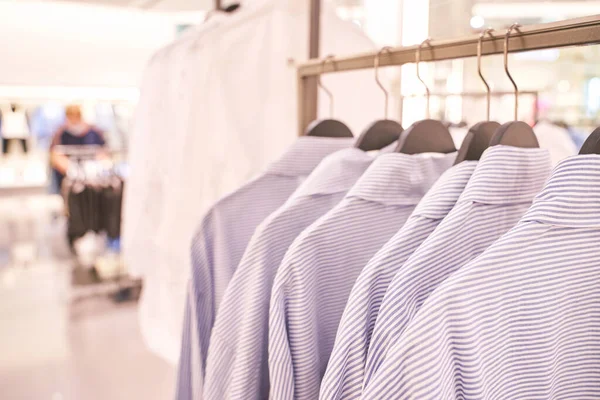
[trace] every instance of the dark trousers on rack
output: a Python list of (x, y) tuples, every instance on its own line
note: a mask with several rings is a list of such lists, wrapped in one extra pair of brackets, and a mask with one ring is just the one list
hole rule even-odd
[(12, 141), (16, 141), (20, 142), (24, 153), (27, 153), (28, 148), (27, 147), (27, 139), (23, 138), (2, 138), (2, 150), (3, 154), (7, 154), (8, 152), (9, 143)]

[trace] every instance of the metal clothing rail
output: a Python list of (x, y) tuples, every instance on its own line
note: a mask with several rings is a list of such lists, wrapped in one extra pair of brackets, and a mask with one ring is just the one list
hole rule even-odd
[(57, 145), (52, 148), (52, 150), (63, 155), (71, 157), (92, 158), (97, 156), (100, 154), (105, 154), (118, 155), (124, 152), (124, 149), (109, 149), (104, 146), (96, 145)]
[[(521, 27), (511, 35), (508, 42), (510, 53), (544, 49), (596, 44), (600, 43), (600, 15), (571, 19), (558, 22)], [(328, 73), (374, 68), (374, 62), (377, 52), (371, 52), (353, 56), (336, 58), (332, 62), (324, 63), (322, 59), (314, 59), (299, 65), (297, 69), (298, 79), (299, 113), (300, 135), (309, 123), (317, 118), (316, 109), (308, 97), (310, 90), (307, 86), (317, 76)], [(427, 46), (421, 47), (420, 58), (421, 62), (447, 60), (472, 57), (477, 56), (478, 34), (462, 38), (445, 40), (431, 40)], [(397, 66), (415, 62), (416, 57), (419, 46), (411, 46), (394, 48), (380, 56), (379, 66)], [(482, 46), (482, 55), (502, 54), (504, 50), (505, 31), (498, 30), (492, 32), (483, 39)]]
[[(451, 97), (476, 98), (482, 97), (486, 97), (487, 94), (484, 92), (458, 92), (454, 93), (448, 92), (441, 93), (435, 92), (431, 92), (430, 95), (432, 97), (440, 97), (444, 98)], [(514, 91), (495, 91), (490, 93), (491, 97), (497, 97), (509, 95), (514, 95)], [(519, 90), (519, 95), (532, 95), (538, 98), (539, 91), (523, 91)], [(401, 98), (423, 97), (423, 94), (415, 93), (411, 93), (413, 94), (402, 95)]]

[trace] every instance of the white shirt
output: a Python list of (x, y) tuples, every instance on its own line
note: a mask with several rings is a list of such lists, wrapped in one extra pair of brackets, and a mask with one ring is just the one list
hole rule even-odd
[(23, 139), (29, 137), (29, 127), (27, 122), (27, 118), (24, 112), (20, 111), (11, 112), (11, 111), (2, 113), (1, 119), (2, 137), (6, 139)]
[[(230, 193), (260, 173), (292, 144), (297, 136), (296, 74), (288, 59), (303, 60), (307, 55), (308, 6), (306, 2), (269, 0), (256, 5), (244, 3), (239, 10), (225, 16), (213, 14), (204, 25), (218, 23), (206, 32), (202, 30), (186, 37), (183, 41), (154, 57), (141, 94), (141, 109), (136, 112), (135, 130), (128, 148), (132, 149), (131, 167), (132, 173), (126, 189), (123, 220), (124, 252), (131, 273), (144, 278), (144, 290), (139, 305), (142, 334), (150, 348), (173, 363), (178, 359), (186, 288), (190, 269), (189, 246), (196, 226), (211, 205), (225, 194)], [(335, 94), (335, 114), (357, 132), (381, 115), (383, 98), (369, 71), (323, 77), (324, 84)], [(339, 55), (372, 50), (376, 47), (360, 29), (351, 22), (341, 21), (330, 7), (323, 7), (323, 52)], [(329, 116), (329, 104), (326, 95), (319, 93), (321, 116)]]
[(547, 149), (550, 153), (553, 166), (556, 166), (559, 162), (568, 157), (577, 154), (577, 148), (575, 144), (566, 129), (563, 128), (546, 121), (539, 121), (533, 128), (535, 134), (538, 140), (540, 148)]
[[(257, 175), (284, 153), (297, 137), (296, 72), (287, 59), (303, 60), (307, 55), (308, 2), (268, 0), (242, 6), (237, 12), (225, 15), (212, 15), (199, 31), (161, 52), (153, 60), (141, 97), (150, 96), (150, 100), (140, 98), (143, 109), (136, 112), (135, 131), (129, 146), (132, 151), (131, 174), (124, 202), (124, 253), (132, 274), (143, 277), (145, 288), (139, 303), (142, 334), (150, 348), (173, 363), (178, 360), (186, 287), (191, 267), (189, 247), (195, 229), (204, 214), (218, 199), (235, 190)], [(323, 77), (324, 83), (335, 95), (335, 114), (357, 132), (382, 114), (383, 98), (369, 71)], [(350, 22), (339, 20), (332, 8), (323, 6), (323, 53), (339, 55), (372, 50), (376, 47), (359, 28)], [(322, 117), (329, 115), (328, 98), (321, 91), (319, 104)]]
[[(139, 303), (140, 325), (144, 340), (151, 349), (174, 364), (178, 359), (186, 281), (189, 274), (189, 247), (194, 225), (198, 222), (206, 208), (192, 206), (199, 204), (198, 195), (190, 191), (198, 185), (191, 185), (189, 179), (191, 167), (181, 170), (183, 156), (181, 147), (193, 148), (181, 130), (183, 125), (174, 123), (175, 116), (179, 115), (178, 120), (188, 120), (180, 114), (194, 104), (182, 105), (178, 99), (188, 91), (198, 90), (192, 83), (208, 77), (205, 63), (197, 63), (202, 59), (206, 59), (209, 48), (198, 46), (221, 22), (221, 15), (215, 15), (203, 28), (194, 40), (188, 36), (161, 51), (155, 56), (143, 83), (151, 82), (146, 91), (148, 98), (146, 105), (142, 110), (136, 110), (136, 126), (129, 149), (136, 149), (139, 143), (138, 155), (132, 154), (131, 165), (132, 174), (125, 189), (123, 222), (124, 228), (123, 249), (128, 267), (132, 274), (144, 278), (144, 289)], [(207, 160), (203, 152), (207, 146), (197, 147), (193, 157)], [(194, 71), (183, 80), (182, 73), (187, 67)], [(179, 265), (186, 269), (184, 274), (173, 265)], [(191, 124), (185, 130), (189, 133), (193, 128)], [(187, 219), (178, 213), (187, 212)], [(187, 182), (181, 182), (187, 177)]]

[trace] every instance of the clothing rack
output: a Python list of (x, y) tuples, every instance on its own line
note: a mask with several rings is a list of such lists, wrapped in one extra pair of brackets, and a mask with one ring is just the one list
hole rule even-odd
[(97, 156), (100, 153), (111, 152), (103, 146), (95, 145), (57, 145), (52, 149), (56, 152), (70, 157), (75, 157), (88, 158)]
[[(585, 17), (570, 19), (558, 22), (527, 26), (521, 27), (509, 36), (508, 43), (509, 53), (555, 48), (596, 44), (600, 43), (600, 15)], [(317, 118), (316, 93), (312, 88), (315, 78), (320, 75), (328, 73), (366, 69), (374, 68), (374, 60), (378, 51), (351, 56), (335, 58), (326, 62), (322, 59), (313, 59), (301, 64), (297, 67), (298, 85), (298, 107), (299, 135), (303, 135), (306, 128), (311, 122)], [(427, 46), (410, 46), (393, 48), (389, 51), (380, 55), (379, 66), (398, 66), (415, 62), (417, 54), (420, 47), (420, 61), (427, 62), (457, 59), (477, 56), (477, 50), (479, 35), (471, 35), (463, 38), (440, 40), (432, 39)], [(503, 54), (504, 50), (505, 31), (498, 30), (486, 35), (482, 43), (482, 56), (488, 55)]]
[(105, 146), (95, 145), (57, 145), (53, 147), (53, 151), (77, 160), (92, 159), (96, 158), (99, 154), (108, 155), (113, 159), (122, 155), (126, 154), (126, 149), (110, 149)]

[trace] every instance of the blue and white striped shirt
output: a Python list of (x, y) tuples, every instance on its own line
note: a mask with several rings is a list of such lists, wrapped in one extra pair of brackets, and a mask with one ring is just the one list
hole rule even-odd
[(367, 353), (369, 347), (371, 335), (383, 297), (396, 272), (450, 211), (464, 189), (475, 168), (477, 161), (464, 161), (446, 171), (431, 188), (419, 203), (406, 223), (369, 262), (362, 271), (353, 288), (340, 323), (333, 350), (321, 387), (320, 399), (348, 399), (359, 398), (361, 394)]
[(377, 375), (364, 392), (367, 399), (459, 399), (474, 400), (509, 399), (556, 400), (600, 398), (600, 252), (596, 251), (600, 240), (600, 155), (584, 155), (571, 157), (559, 163), (545, 187), (521, 221), (480, 256), (456, 272), (433, 292), (395, 346), (391, 348)]
[(349, 148), (335, 153), (325, 158), (307, 179), (285, 204), (267, 218), (256, 230), (226, 291), (212, 332), (207, 361), (204, 399), (268, 399), (269, 387), (267, 346), (268, 334), (268, 308), (273, 280), (286, 251), (298, 234), (341, 201), (346, 193), (372, 163), (374, 157), (356, 148)]
[(363, 388), (367, 386), (384, 360), (386, 352), (399, 338), (423, 303), (435, 288), (451, 274), (484, 251), (496, 240), (514, 226), (529, 208), (535, 196), (542, 188), (551, 171), (551, 160), (548, 151), (544, 149), (519, 148), (499, 145), (491, 147), (485, 151), (465, 189), (454, 207), (435, 230), (409, 258), (398, 271), (390, 284), (382, 302), (373, 333), (368, 354)]
[(439, 176), (453, 164), (456, 154), (429, 154), (409, 155), (394, 153), (379, 156), (341, 202), (333, 209), (302, 232), (290, 247), (283, 260), (275, 279), (272, 292), (269, 320), (269, 367), (272, 399), (314, 399), (318, 397), (320, 383), (332, 349), (338, 325), (351, 289), (358, 275), (366, 263), (404, 223), (420, 200)]
[(184, 318), (182, 348), (179, 365), (177, 389), (177, 400), (202, 399), (204, 370), (210, 335), (215, 315), (224, 292), (256, 227), (270, 214), (282, 205), (325, 156), (352, 145), (353, 138), (300, 137), (280, 159), (269, 166), (265, 173), (217, 202), (205, 216), (192, 242), (192, 268)]

